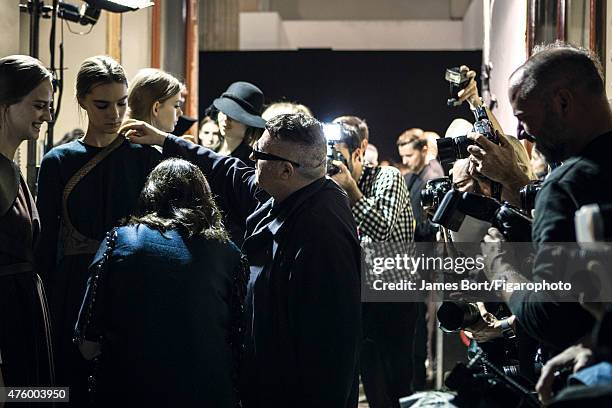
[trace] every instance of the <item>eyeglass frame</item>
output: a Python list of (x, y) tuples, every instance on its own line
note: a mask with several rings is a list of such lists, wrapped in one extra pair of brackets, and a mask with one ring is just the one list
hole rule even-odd
[(296, 162), (276, 155), (256, 150), (257, 149), (252, 149), (252, 155), (255, 160), (281, 161), (285, 161), (290, 163), (296, 167), (302, 167), (302, 165)]

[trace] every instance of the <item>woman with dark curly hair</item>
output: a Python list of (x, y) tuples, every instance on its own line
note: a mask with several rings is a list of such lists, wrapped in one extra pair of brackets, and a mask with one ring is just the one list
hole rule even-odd
[(77, 325), (75, 338), (85, 359), (99, 359), (95, 381), (95, 399), (100, 406), (111, 406), (113, 401), (122, 400), (129, 406), (187, 406), (232, 407), (239, 401), (235, 385), (241, 344), (243, 303), (246, 290), (247, 266), (238, 248), (230, 241), (204, 175), (195, 165), (181, 159), (169, 159), (159, 164), (151, 173), (141, 194), (137, 214), (129, 218), (125, 225), (111, 231), (101, 246), (90, 269), (91, 275)]

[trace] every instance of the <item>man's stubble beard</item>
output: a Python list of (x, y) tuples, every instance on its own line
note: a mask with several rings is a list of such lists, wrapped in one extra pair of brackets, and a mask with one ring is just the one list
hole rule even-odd
[[(544, 122), (542, 133), (547, 135), (547, 137), (541, 138), (539, 144), (537, 134), (536, 137), (536, 145), (538, 149), (544, 156), (549, 163), (557, 163), (565, 160), (572, 156), (571, 152), (568, 152), (568, 146), (574, 136), (572, 130), (562, 124), (560, 119), (551, 112), (547, 112), (546, 120)], [(542, 139), (547, 140), (544, 145), (541, 143)]]

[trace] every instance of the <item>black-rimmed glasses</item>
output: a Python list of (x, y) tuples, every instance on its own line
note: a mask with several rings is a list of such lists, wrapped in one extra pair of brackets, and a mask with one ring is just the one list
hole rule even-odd
[(288, 162), (292, 164), (296, 167), (300, 167), (302, 166), (298, 163), (294, 161), (278, 156), (268, 153), (263, 152), (253, 149), (252, 151), (252, 155), (255, 160), (259, 160), (280, 161), (284, 161)]

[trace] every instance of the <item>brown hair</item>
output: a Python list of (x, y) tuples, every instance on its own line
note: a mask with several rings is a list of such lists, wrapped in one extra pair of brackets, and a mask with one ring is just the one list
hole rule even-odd
[(123, 68), (119, 63), (109, 56), (94, 56), (84, 60), (77, 74), (76, 83), (76, 95), (78, 99), (85, 97), (91, 90), (94, 86), (103, 84), (116, 83), (120, 83), (128, 85), (127, 77)]
[(405, 131), (399, 136), (396, 143), (398, 147), (404, 146), (405, 145), (412, 144), (413, 148), (418, 150), (422, 150), (427, 144), (427, 139), (422, 129), (417, 128), (413, 128)]
[(6, 57), (0, 58), (0, 105), (5, 106), (9, 106), (18, 103), (44, 81), (53, 79), (50, 71), (45, 68), (40, 61), (32, 57), (24, 55), (12, 55)]
[(360, 118), (356, 116), (344, 115), (346, 116), (340, 116), (333, 120), (333, 123), (343, 123), (354, 127), (357, 129), (361, 143), (364, 140), (369, 140), (369, 129), (367, 124), (365, 120)]
[(150, 122), (151, 109), (154, 103), (158, 101), (162, 103), (183, 90), (184, 86), (179, 80), (170, 74), (158, 69), (146, 68), (140, 70), (133, 79), (129, 91), (128, 98), (129, 114), (131, 118)]

